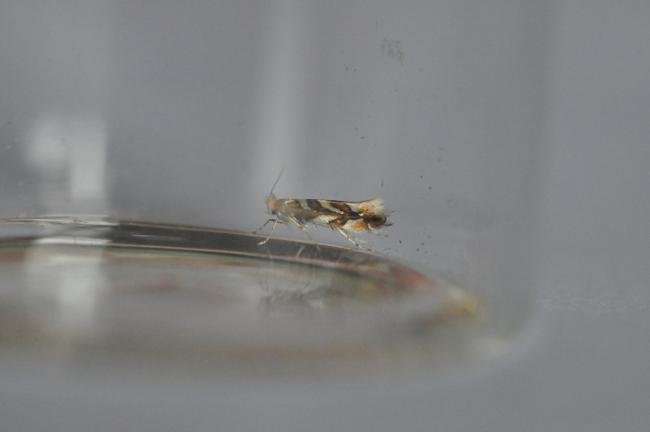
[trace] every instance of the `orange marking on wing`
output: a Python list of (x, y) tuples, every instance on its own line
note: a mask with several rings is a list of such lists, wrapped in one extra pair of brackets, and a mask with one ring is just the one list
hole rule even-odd
[(343, 229), (350, 231), (359, 232), (364, 232), (369, 230), (368, 226), (365, 220), (363, 219), (358, 219), (354, 220), (350, 220), (348, 221), (344, 224)]

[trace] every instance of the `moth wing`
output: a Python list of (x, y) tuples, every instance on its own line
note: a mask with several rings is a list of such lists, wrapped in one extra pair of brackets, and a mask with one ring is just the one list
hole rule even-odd
[(375, 215), (383, 215), (385, 211), (384, 201), (380, 198), (376, 198), (372, 199), (358, 202), (347, 202), (348, 206), (355, 212), (360, 214)]
[(341, 228), (346, 231), (359, 232), (368, 232), (371, 228), (366, 220), (362, 218), (358, 219), (348, 220)]
[(319, 199), (312, 201), (317, 201), (323, 210), (337, 214), (341, 215), (346, 213), (346, 211), (349, 206), (347, 202), (334, 200)]

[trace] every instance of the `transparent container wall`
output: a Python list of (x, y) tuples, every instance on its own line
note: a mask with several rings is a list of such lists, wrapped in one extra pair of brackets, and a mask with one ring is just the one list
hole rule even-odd
[[(535, 154), (542, 138), (544, 23), (534, 2), (452, 1), (335, 1), (117, 2), (113, 1), (36, 3), (4, 0), (0, 9), (0, 218), (29, 217), (46, 214), (101, 214), (124, 219), (200, 225), (251, 232), (267, 219), (264, 199), (282, 167), (285, 171), (275, 190), (277, 196), (359, 200), (379, 196), (385, 198), (393, 225), (365, 238), (374, 251), (445, 274), (481, 297), (491, 309), (495, 334), (515, 334), (530, 312), (532, 243), (541, 163)], [(330, 230), (311, 230), (317, 241), (346, 244), (345, 240)], [(303, 237), (298, 230), (280, 226), (275, 235)]]

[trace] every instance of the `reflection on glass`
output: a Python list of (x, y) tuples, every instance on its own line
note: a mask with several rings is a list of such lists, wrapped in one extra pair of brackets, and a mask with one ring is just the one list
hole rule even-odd
[[(95, 309), (99, 296), (108, 284), (102, 270), (102, 249), (87, 249), (83, 255), (72, 259), (68, 256), (63, 254), (52, 254), (46, 244), (39, 246), (37, 241), (28, 251), (28, 257), (25, 262), (23, 269), (30, 297), (39, 304), (48, 305), (45, 311), (54, 325), (58, 327), (59, 334), (81, 335), (92, 330)], [(52, 271), (55, 267), (59, 271)]]
[(46, 117), (36, 121), (24, 148), (24, 159), (40, 179), (39, 186), (39, 201), (47, 213), (55, 211), (64, 203), (74, 203), (87, 212), (106, 212), (107, 183), (105, 166), (106, 162), (106, 133), (104, 123), (99, 119), (75, 117)]

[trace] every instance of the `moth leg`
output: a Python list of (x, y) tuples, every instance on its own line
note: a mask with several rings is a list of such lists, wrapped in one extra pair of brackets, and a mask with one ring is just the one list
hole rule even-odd
[(360, 249), (364, 249), (364, 248), (361, 241), (355, 239), (351, 236), (344, 230), (340, 227), (336, 226), (334, 228), (344, 237), (358, 248)]
[(271, 230), (268, 235), (265, 239), (257, 243), (259, 246), (266, 244), (270, 239), (278, 223), (285, 223), (276, 219), (269, 219), (260, 229), (270, 222), (272, 221), (273, 223)]
[(256, 234), (262, 230), (267, 225), (271, 222), (275, 222), (278, 220), (274, 218), (268, 218), (265, 223), (258, 228), (251, 232), (254, 234)]
[[(301, 230), (308, 238), (312, 243), (314, 243), (317, 251), (320, 252), (320, 247), (319, 245), (314, 239), (309, 232), (306, 226), (299, 221), (294, 217), (288, 217), (287, 219)], [(300, 256), (304, 249), (304, 244), (300, 249), (296, 255), (296, 258)]]
[(290, 216), (287, 219), (302, 231), (303, 231), (310, 241), (314, 242), (313, 238), (307, 229), (304, 224), (300, 223), (295, 217)]

